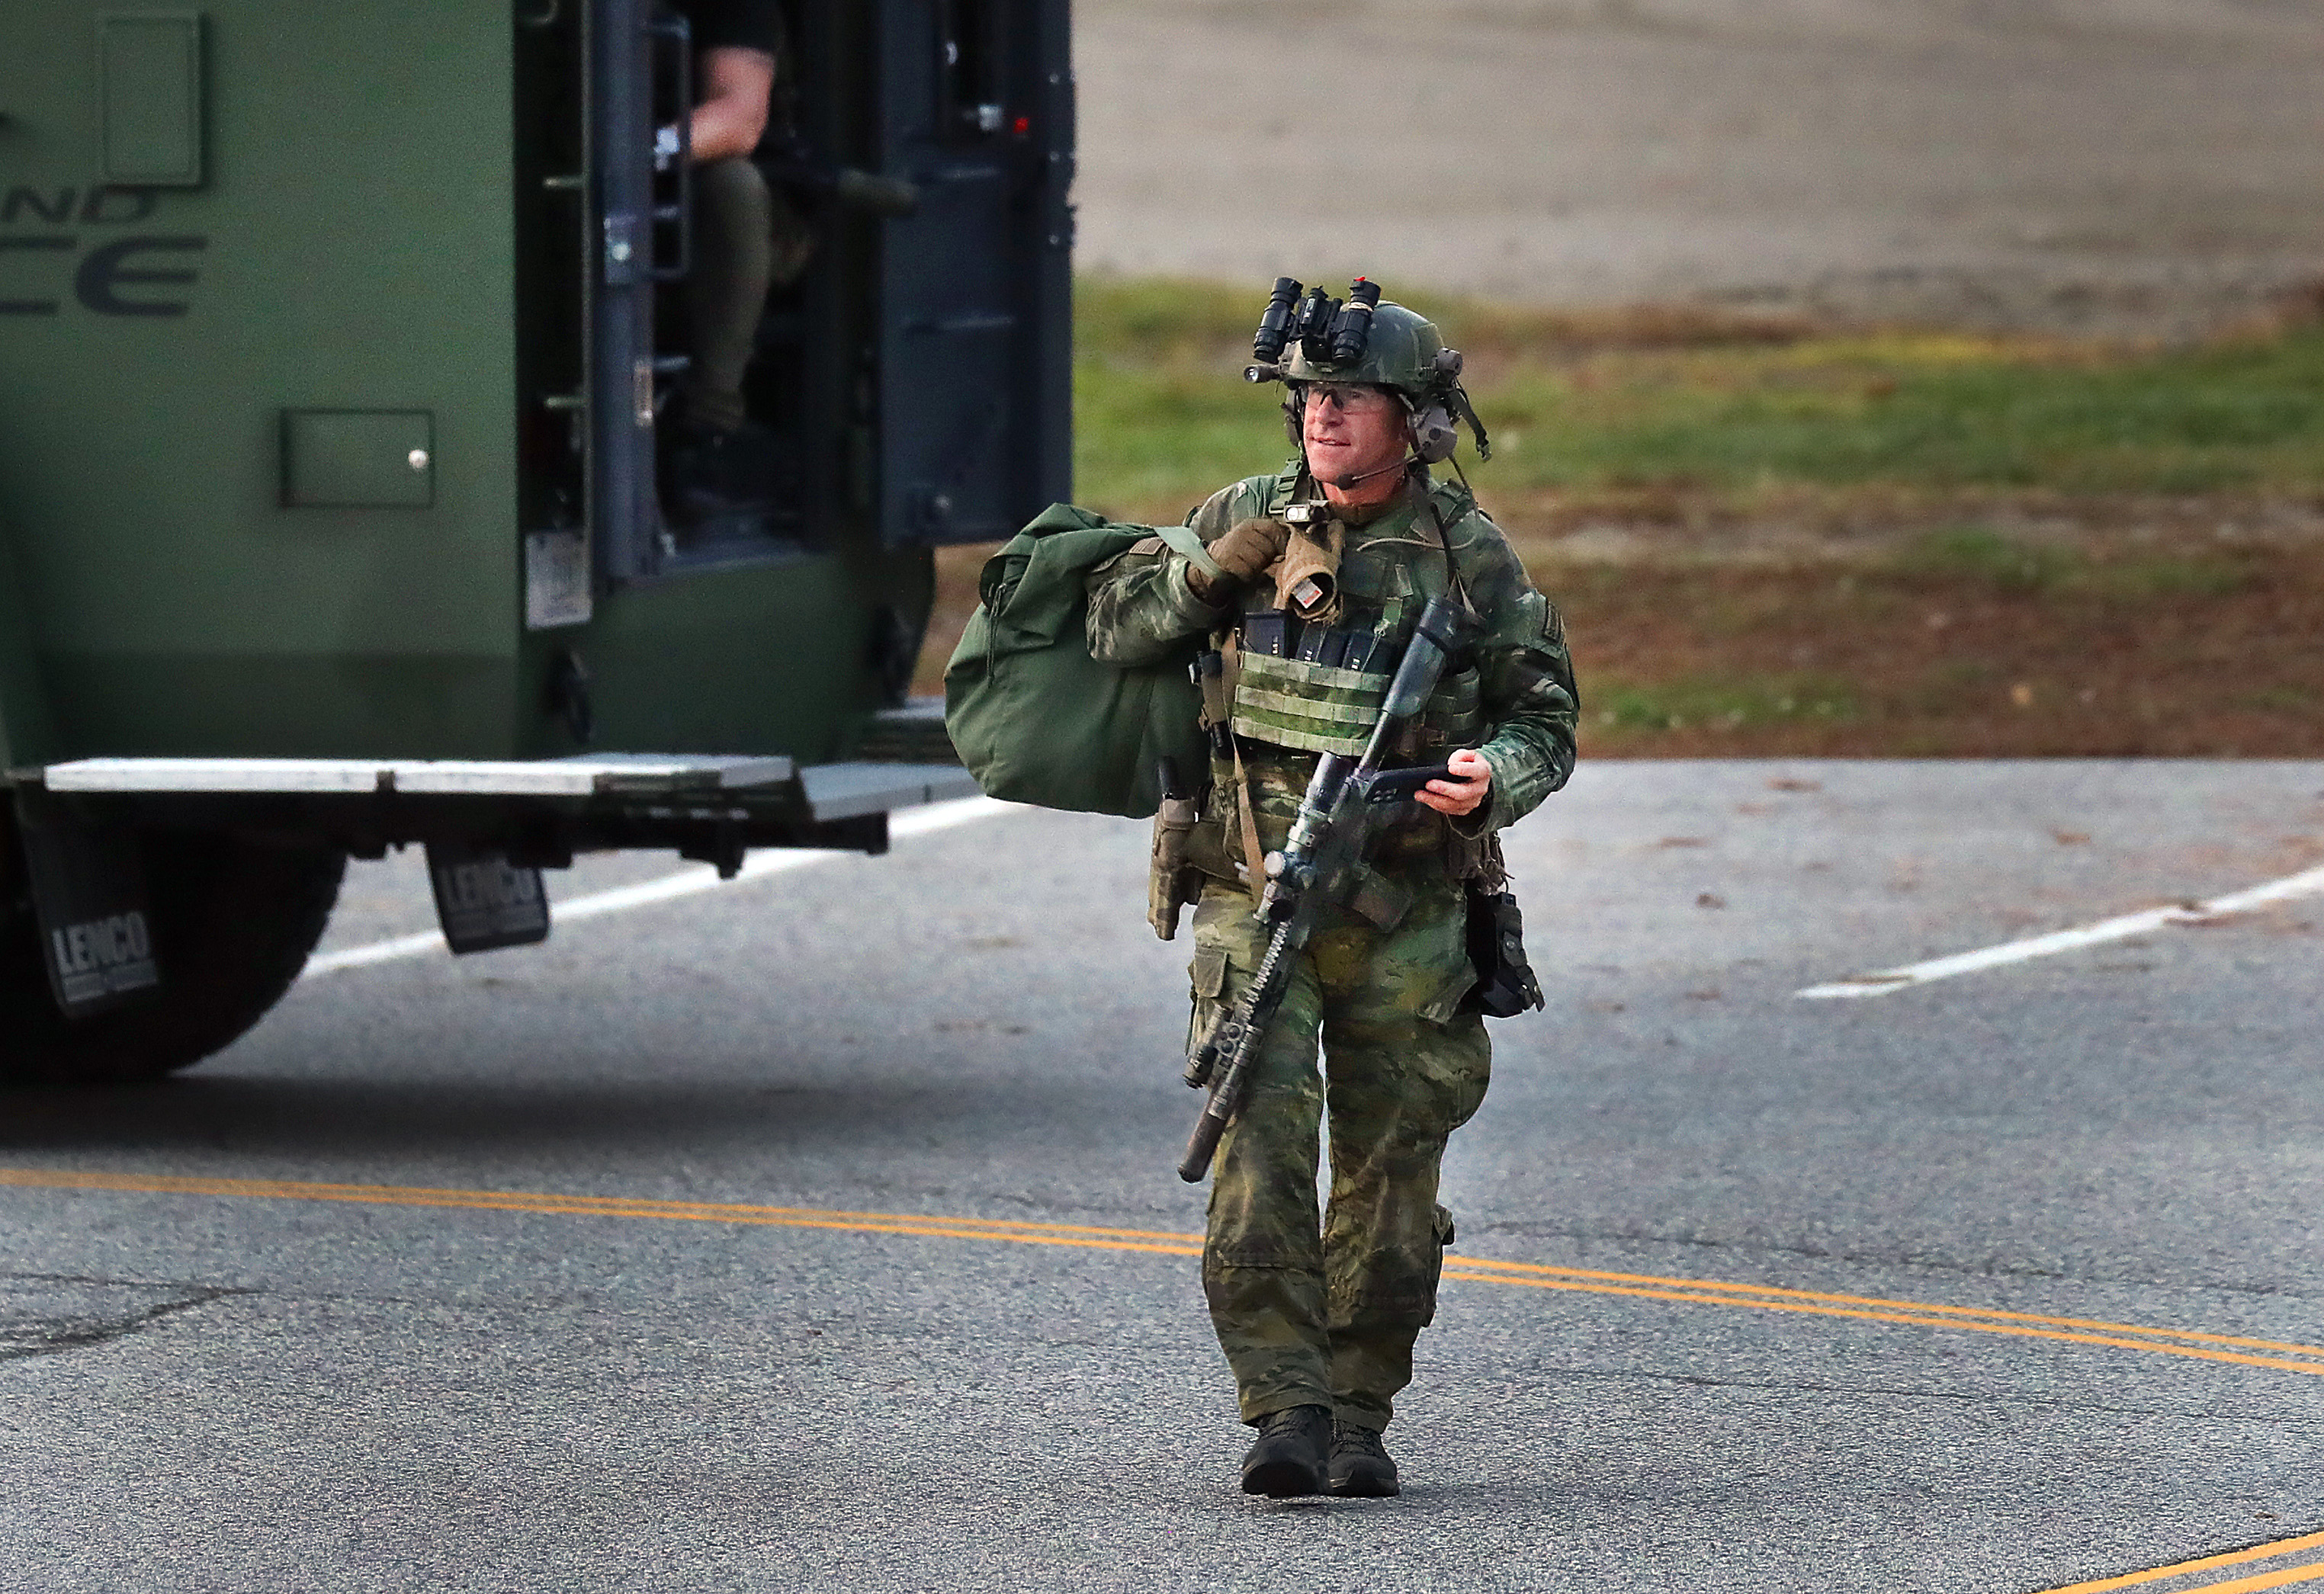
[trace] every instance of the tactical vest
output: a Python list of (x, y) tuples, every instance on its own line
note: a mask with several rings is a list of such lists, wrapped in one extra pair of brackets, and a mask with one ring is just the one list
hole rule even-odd
[[(1366, 747), (1420, 607), (1456, 582), (1443, 532), (1467, 512), (1467, 504), (1440, 490), (1449, 502), (1409, 504), (1347, 534), (1350, 548), (1339, 568), (1339, 611), (1329, 624), (1305, 623), (1279, 609), (1248, 608), (1235, 629), (1236, 668), (1231, 685), (1231, 725), (1237, 736), (1299, 751), (1360, 756)], [(1487, 728), (1477, 669), (1458, 659), (1443, 679), (1398, 760), (1416, 761), (1480, 743)], [(1279, 513), (1289, 493), (1286, 481), (1269, 509)], [(1271, 596), (1261, 590), (1250, 601), (1266, 604)]]
[[(1232, 702), (1231, 728), (1238, 736), (1304, 751), (1360, 756), (1379, 719), (1390, 676), (1388, 671), (1359, 670), (1244, 651)], [(1477, 746), (1485, 727), (1478, 673), (1471, 665), (1444, 677), (1400, 758)], [(1398, 638), (1389, 657), (1399, 657), (1403, 641)]]

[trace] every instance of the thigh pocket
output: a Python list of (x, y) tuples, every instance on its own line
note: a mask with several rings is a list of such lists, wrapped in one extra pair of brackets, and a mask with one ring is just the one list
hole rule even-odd
[(1225, 988), (1228, 968), (1227, 952), (1223, 947), (1213, 945), (1199, 947), (1190, 965), (1191, 993), (1197, 1002), (1222, 1000)]
[(1433, 992), (1417, 1010), (1420, 1018), (1440, 1027), (1448, 1023), (1459, 1014), (1462, 1003), (1477, 982), (1474, 967), (1465, 963), (1443, 974)]
[(1445, 1251), (1454, 1244), (1457, 1233), (1452, 1216), (1443, 1205), (1438, 1204), (1434, 1207), (1432, 1223), (1432, 1239), (1428, 1266), (1428, 1319), (1433, 1322), (1436, 1297), (1440, 1286)]
[(1189, 967), (1191, 991), (1190, 1012), (1184, 1050), (1188, 1064), (1185, 1077), (1190, 1084), (1199, 1086), (1206, 1083), (1207, 1075), (1195, 1063), (1196, 1055), (1225, 1014), (1224, 993), (1229, 963), (1224, 948), (1214, 945), (1199, 947)]
[(1411, 913), (1404, 927), (1384, 941), (1379, 972), (1397, 989), (1397, 1006), (1440, 1027), (1458, 1016), (1461, 1004), (1475, 982), (1475, 971), (1466, 951), (1465, 901), (1452, 892), (1435, 892), (1429, 897), (1425, 910)]

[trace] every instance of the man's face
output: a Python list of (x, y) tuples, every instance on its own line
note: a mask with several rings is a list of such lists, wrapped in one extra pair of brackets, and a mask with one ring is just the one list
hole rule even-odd
[(1391, 467), (1403, 458), (1408, 446), (1404, 407), (1388, 391), (1369, 385), (1318, 382), (1306, 387), (1303, 410), (1303, 438), (1309, 465), (1318, 479), (1331, 484), (1351, 475), (1363, 475)]

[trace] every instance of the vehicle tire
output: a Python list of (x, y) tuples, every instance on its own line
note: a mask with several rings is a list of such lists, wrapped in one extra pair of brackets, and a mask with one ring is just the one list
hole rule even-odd
[(204, 832), (153, 831), (141, 834), (152, 936), (163, 982), (160, 992), (136, 1003), (77, 1021), (65, 1018), (52, 998), (15, 838), (0, 808), (0, 843), (7, 848), (0, 876), (0, 1083), (65, 1084), (130, 1083), (154, 1080), (198, 1062), (245, 1033), (288, 990), (321, 935), (336, 901), (346, 860), (338, 851)]

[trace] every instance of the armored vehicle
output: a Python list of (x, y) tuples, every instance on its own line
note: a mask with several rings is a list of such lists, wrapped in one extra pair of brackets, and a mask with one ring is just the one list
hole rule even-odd
[(212, 0), (181, 7), (9, 0), (0, 64), (0, 1077), (59, 1081), (147, 1079), (195, 1062), (244, 1031), (289, 987), (323, 929), (346, 858), (423, 843), (454, 950), (539, 939), (548, 929), (539, 872), (593, 849), (666, 848), (733, 871), (752, 846), (884, 848), (890, 808), (974, 789), (956, 769), (881, 760), (867, 748), (892, 745), (932, 594), (934, 545), (1001, 538), (1069, 489), (1069, 264), (1074, 108), (1065, 0), (789, 0), (782, 106), (754, 160), (815, 235), (806, 274), (766, 300), (746, 393), (763, 494), (709, 516), (672, 513), (663, 433), (687, 360), (682, 316), (696, 185), (668, 143), (694, 102), (697, 57), (685, 10), (644, 0)]

